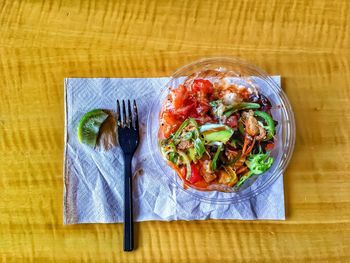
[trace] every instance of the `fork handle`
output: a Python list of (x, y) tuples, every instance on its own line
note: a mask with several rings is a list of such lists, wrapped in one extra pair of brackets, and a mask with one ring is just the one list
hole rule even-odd
[(134, 244), (133, 239), (133, 213), (132, 190), (132, 155), (130, 154), (124, 154), (124, 163), (125, 161), (124, 170), (124, 174), (125, 178), (124, 183), (124, 251), (132, 251), (133, 249)]

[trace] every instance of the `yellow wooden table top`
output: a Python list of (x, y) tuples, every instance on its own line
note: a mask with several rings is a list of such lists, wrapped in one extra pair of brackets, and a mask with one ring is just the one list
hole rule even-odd
[[(74, 262), (128, 262), (241, 262), (350, 261), (350, 116), (350, 4), (348, 0), (326, 1), (272, 1), (202, 1), (198, 0), (178, 1), (115, 1), (107, 0), (85, 1), (4, 1), (0, 3), (0, 262)], [(138, 249), (131, 253), (122, 253), (122, 224), (103, 224), (63, 226), (62, 212), (63, 180), (62, 176), (64, 119), (63, 110), (63, 78), (68, 77), (128, 77), (167, 76), (180, 66), (196, 59), (214, 55), (238, 56), (250, 61), (266, 70), (270, 74), (279, 74), (283, 76), (282, 84), (294, 108), (297, 127), (296, 146), (293, 158), (285, 174), (287, 221), (256, 221), (148, 222), (136, 224)]]

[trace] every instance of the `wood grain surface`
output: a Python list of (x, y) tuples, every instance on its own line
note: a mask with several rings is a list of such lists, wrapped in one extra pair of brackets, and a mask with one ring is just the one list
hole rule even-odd
[[(324, 0), (212, 1), (189, 0), (185, 1), (105, 1), (1, 0), (0, 5), (0, 252), (0, 262), (318, 262), (350, 262), (350, 9), (350, 2), (346, 0), (328, 1)], [(256, 221), (150, 222), (136, 224), (138, 249), (131, 253), (122, 253), (122, 224), (103, 224), (63, 226), (62, 212), (63, 180), (62, 176), (64, 119), (63, 110), (63, 78), (68, 77), (133, 77), (168, 76), (179, 66), (199, 58), (218, 55), (235, 56), (243, 58), (263, 68), (270, 74), (279, 74), (283, 76), (282, 84), (294, 108), (297, 126), (296, 146), (293, 158), (285, 175), (287, 221), (282, 222), (270, 221)]]

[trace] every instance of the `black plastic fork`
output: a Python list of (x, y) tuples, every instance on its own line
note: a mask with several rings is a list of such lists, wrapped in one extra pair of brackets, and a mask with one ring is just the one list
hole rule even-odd
[(127, 101), (127, 106), (128, 110), (126, 112), (126, 102), (122, 99), (122, 112), (121, 107), (119, 100), (117, 100), (117, 114), (118, 138), (119, 144), (123, 152), (124, 162), (124, 231), (124, 251), (132, 251), (134, 246), (133, 233), (133, 213), (132, 190), (132, 160), (134, 153), (137, 148), (139, 141), (139, 134), (138, 115), (137, 108), (135, 100), (133, 102), (133, 110), (131, 109), (130, 100)]

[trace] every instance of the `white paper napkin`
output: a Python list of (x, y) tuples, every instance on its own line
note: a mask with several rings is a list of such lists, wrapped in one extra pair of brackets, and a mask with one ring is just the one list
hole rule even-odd
[[(133, 165), (135, 173), (133, 182), (134, 188), (134, 221), (161, 220), (165, 221), (176, 220), (231, 219), (250, 220), (260, 219), (285, 220), (283, 181), (282, 175), (271, 186), (262, 193), (248, 200), (233, 204), (214, 204), (197, 200), (193, 196), (182, 191), (157, 169), (153, 162), (145, 139), (147, 115), (152, 101), (156, 99), (161, 88), (168, 82), (168, 78), (66, 78), (65, 83), (65, 125), (64, 180), (64, 224), (91, 223), (110, 223), (123, 221), (123, 162), (120, 147), (115, 147), (107, 151), (97, 151), (79, 143), (77, 136), (77, 126), (80, 119), (86, 112), (96, 108), (108, 109), (115, 111), (117, 99), (137, 99), (141, 132), (141, 141), (138, 149), (134, 157)], [(280, 77), (273, 77), (276, 83), (280, 84)]]

